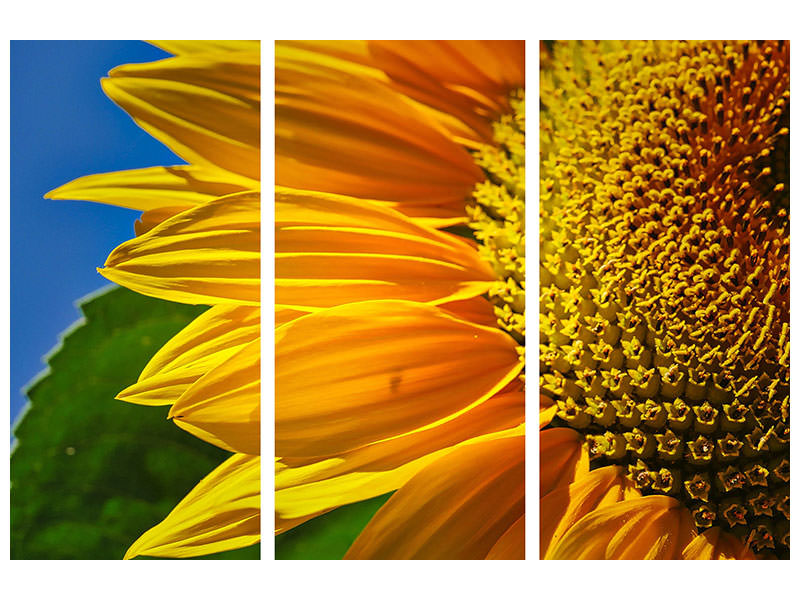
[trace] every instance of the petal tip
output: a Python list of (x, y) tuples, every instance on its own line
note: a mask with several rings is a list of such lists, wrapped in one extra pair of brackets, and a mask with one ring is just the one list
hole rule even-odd
[(75, 199), (70, 196), (69, 192), (72, 187), (74, 180), (56, 187), (46, 192), (43, 196), (44, 199), (53, 200), (64, 200)]
[(141, 547), (140, 538), (135, 541), (126, 551), (123, 557), (123, 560), (130, 560), (136, 557), (141, 555)]

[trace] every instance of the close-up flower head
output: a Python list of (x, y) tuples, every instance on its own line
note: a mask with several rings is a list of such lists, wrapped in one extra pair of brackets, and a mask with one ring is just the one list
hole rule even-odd
[(546, 559), (785, 559), (789, 558), (789, 43), (785, 41), (638, 41), (554, 42), (540, 44), (540, 269), (539, 273), (540, 461), (540, 557)]
[[(144, 130), (175, 153), (185, 164), (159, 166), (82, 176), (45, 194), (49, 200), (86, 200), (142, 211), (138, 221), (130, 223), (133, 238), (114, 249), (98, 272), (108, 280), (139, 294), (169, 302), (151, 305), (177, 316), (165, 323), (176, 335), (163, 341), (135, 379), (100, 399), (108, 409), (107, 423), (119, 401), (136, 404), (135, 411), (154, 411), (203, 443), (194, 445), (189, 461), (200, 459), (206, 445), (216, 446), (215, 455), (225, 457), (158, 522), (153, 522), (125, 542), (127, 559), (139, 556), (186, 558), (243, 548), (260, 542), (260, 45), (258, 41), (159, 41), (152, 44), (171, 55), (155, 62), (117, 66), (102, 81), (102, 90)], [(155, 322), (128, 334), (124, 329), (126, 321), (146, 320), (149, 315), (133, 311), (105, 333), (106, 357), (81, 365), (90, 373), (100, 371), (120, 346), (151, 346), (153, 337), (165, 335)], [(153, 431), (144, 435), (149, 446), (168, 450), (161, 456), (144, 450), (138, 460), (145, 472), (159, 474), (182, 469), (178, 443)], [(158, 498), (159, 489), (140, 489), (136, 503), (105, 502), (97, 521), (109, 514), (126, 520), (126, 510), (142, 512), (148, 498)], [(83, 444), (67, 449), (67, 456), (91, 454), (103, 439), (90, 439), (76, 422), (73, 427)], [(13, 464), (23, 465), (35, 437), (26, 433), (24, 418), (20, 427), (20, 458)], [(201, 306), (192, 322), (177, 320), (186, 313), (169, 309), (170, 302)], [(39, 392), (32, 401), (33, 413), (42, 414), (58, 397)], [(138, 475), (119, 471), (114, 474), (122, 483), (103, 483), (110, 495)], [(123, 290), (111, 290), (114, 298), (140, 302)], [(72, 351), (77, 341), (67, 336), (60, 356)], [(71, 493), (89, 482), (72, 481), (66, 488)], [(54, 378), (64, 370), (55, 360), (50, 362)], [(114, 423), (115, 430), (125, 437), (124, 424)], [(25, 478), (20, 474), (14, 484), (26, 488)], [(96, 264), (103, 264), (103, 256), (96, 256)], [(101, 460), (114, 461), (107, 453)]]
[[(331, 558), (366, 559), (524, 559), (525, 138), (524, 43), (520, 41), (289, 41), (276, 43), (275, 88), (276, 181), (275, 338), (276, 557), (311, 532), (341, 526), (345, 512), (383, 495)], [(312, 543), (298, 558), (319, 558)]]

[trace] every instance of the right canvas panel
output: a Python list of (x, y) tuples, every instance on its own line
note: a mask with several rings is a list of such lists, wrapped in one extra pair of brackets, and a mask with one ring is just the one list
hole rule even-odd
[(546, 559), (785, 559), (789, 558), (789, 45), (787, 41), (626, 41), (572, 42), (540, 42), (540, 557)]

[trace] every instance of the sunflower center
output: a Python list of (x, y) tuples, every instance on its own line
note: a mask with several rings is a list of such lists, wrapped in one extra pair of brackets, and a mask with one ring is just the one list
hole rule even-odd
[(467, 208), (470, 228), (479, 244), (480, 255), (494, 270), (498, 279), (488, 295), (493, 304), (498, 326), (512, 336), (523, 348), (525, 343), (525, 107), (524, 90), (512, 93), (509, 102), (512, 111), (493, 124), (495, 145), (484, 145), (474, 153), (476, 163), (486, 172), (487, 179), (476, 185)]
[(633, 484), (645, 494), (669, 494), (684, 501), (700, 530), (716, 525), (731, 530), (755, 551), (788, 555), (789, 484), (788, 317), (788, 203), (787, 186), (788, 48), (782, 43), (633, 43), (617, 51), (600, 46), (569, 49), (575, 56), (558, 61), (568, 65), (543, 80), (540, 342), (541, 389), (559, 405), (553, 426), (569, 426), (584, 433), (592, 467), (624, 465)]

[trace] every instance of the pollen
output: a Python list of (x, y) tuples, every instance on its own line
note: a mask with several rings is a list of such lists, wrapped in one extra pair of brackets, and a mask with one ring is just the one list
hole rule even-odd
[(555, 43), (543, 49), (541, 80), (540, 185), (540, 387), (560, 408), (550, 426), (572, 427), (584, 434), (592, 468), (615, 464), (627, 467), (628, 477), (643, 494), (673, 495), (687, 506), (699, 531), (716, 525), (730, 531), (763, 557), (786, 558), (789, 550), (789, 227), (788, 202), (789, 42), (646, 42)]
[(466, 208), (474, 238), (479, 242), (479, 254), (493, 269), (498, 279), (488, 295), (493, 304), (498, 326), (509, 334), (523, 347), (525, 342), (525, 106), (524, 91), (514, 91), (509, 101), (512, 111), (493, 124), (494, 144), (483, 145), (474, 153), (475, 161), (486, 173), (486, 180), (477, 184)]

